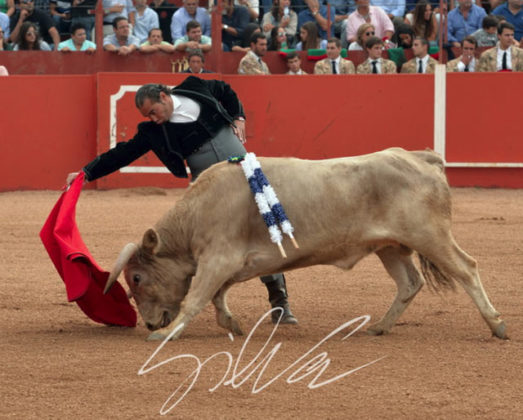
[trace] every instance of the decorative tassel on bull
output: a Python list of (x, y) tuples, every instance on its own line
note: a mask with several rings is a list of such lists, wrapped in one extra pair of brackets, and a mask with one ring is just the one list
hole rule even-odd
[(240, 162), (243, 171), (248, 182), (259, 210), (268, 228), (269, 234), (272, 242), (277, 244), (283, 258), (287, 257), (282, 245), (283, 236), (282, 232), (288, 235), (295, 248), (300, 248), (293, 235), (294, 229), (287, 216), (274, 190), (262, 170), (261, 166), (254, 153), (247, 153), (243, 158), (239, 157), (230, 158), (228, 162)]

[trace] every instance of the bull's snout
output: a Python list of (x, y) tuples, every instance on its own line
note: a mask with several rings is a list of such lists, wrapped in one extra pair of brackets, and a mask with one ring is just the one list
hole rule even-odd
[(146, 326), (149, 330), (153, 331), (160, 328), (164, 328), (166, 327), (170, 324), (171, 320), (167, 311), (164, 311), (160, 322), (159, 324), (155, 325), (149, 322), (146, 322)]

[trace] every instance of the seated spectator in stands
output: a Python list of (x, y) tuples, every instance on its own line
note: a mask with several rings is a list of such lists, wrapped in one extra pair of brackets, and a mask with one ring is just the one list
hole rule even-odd
[(286, 59), (287, 66), (290, 70), (285, 74), (292, 75), (303, 75), (307, 74), (306, 72), (301, 69), (301, 59), (297, 52), (293, 51), (292, 51), (287, 54)]
[(318, 36), (317, 27), (313, 22), (306, 22), (300, 29), (299, 38), (300, 36), (300, 42), (296, 45), (295, 49), (299, 51), (302, 50), (306, 51), (310, 49), (327, 49), (327, 41), (319, 38)]
[[(327, 14), (328, 10), (326, 5), (322, 4), (320, 5), (318, 0), (304, 0), (307, 6), (308, 7), (298, 13), (298, 29), (299, 31), (306, 22), (313, 22), (317, 26), (318, 36), (322, 39), (326, 39), (333, 36), (332, 27), (329, 34), (327, 33), (328, 23)], [(330, 22), (335, 22), (335, 8), (331, 6), (330, 15)]]
[(147, 0), (134, 0), (135, 7), (136, 11), (135, 18), (135, 23), (133, 27), (133, 33), (139, 40), (141, 44), (146, 42), (150, 30), (159, 27), (159, 18), (156, 12), (152, 9), (147, 6)]
[(49, 0), (49, 10), (50, 14), (59, 33), (63, 34), (70, 33), (71, 29), (71, 18), (72, 0)]
[(290, 9), (291, 0), (274, 0), (274, 2), (271, 10), (263, 15), (262, 26), (265, 35), (269, 38), (273, 28), (279, 28), (284, 31), (290, 44), (293, 45), (294, 43), (297, 31), (298, 18), (297, 13)]
[(159, 18), (159, 26), (162, 32), (162, 37), (165, 42), (171, 43), (173, 42), (170, 27), (173, 15), (178, 9), (175, 5), (170, 3), (166, 0), (152, 0), (149, 6), (151, 8), (158, 14)]
[(371, 37), (375, 36), (375, 29), (373, 25), (369, 23), (361, 24), (358, 30), (356, 36), (356, 40), (350, 44), (348, 50), (351, 51), (364, 51), (366, 42)]
[(36, 24), (39, 29), (39, 36), (40, 34), (47, 45), (48, 46), (52, 44), (55, 50), (57, 49), (60, 41), (60, 37), (51, 17), (46, 13), (35, 8), (33, 0), (20, 0), (20, 10), (13, 15), (10, 20), (10, 38), (11, 42), (16, 42), (19, 38), (19, 33), (23, 23), (28, 22)]
[(231, 51), (234, 44), (240, 40), (245, 29), (250, 22), (249, 14), (247, 10), (244, 6), (238, 6), (234, 5), (233, 0), (223, 0), (224, 13), (222, 16), (222, 35), (223, 51)]
[(372, 0), (372, 5), (382, 8), (393, 23), (396, 28), (398, 24), (403, 22), (404, 17), (406, 9), (406, 0)]
[(250, 41), (254, 33), (261, 33), (262, 31), (260, 25), (256, 23), (249, 23), (246, 27), (242, 35), (241, 39), (235, 42), (232, 48), (232, 51), (240, 51), (246, 53), (250, 50)]
[(50, 47), (45, 41), (40, 38), (40, 35), (36, 24), (32, 22), (24, 22), (21, 27), (18, 33), (18, 38), (13, 48), (13, 51), (24, 50), (34, 50), (51, 51)]
[(476, 68), (476, 64), (475, 53), (477, 46), (477, 41), (473, 36), (469, 35), (463, 39), (462, 44), (462, 55), (457, 58), (447, 62), (446, 66), (447, 72), (474, 72)]
[(507, 0), (507, 2), (496, 7), (492, 12), (492, 14), (497, 15), (501, 15), (505, 18), (507, 22), (511, 23), (515, 29), (515, 40), (519, 41), (523, 41), (523, 2), (520, 0)]
[(96, 0), (73, 0), (71, 11), (71, 26), (78, 24), (81, 24), (85, 27), (87, 36), (87, 40), (93, 41), (92, 35), (95, 24), (95, 16), (94, 11), (96, 4)]
[(183, 0), (183, 7), (179, 9), (173, 14), (170, 29), (171, 27), (171, 35), (173, 42), (186, 34), (186, 25), (191, 20), (195, 20), (200, 23), (203, 34), (210, 37), (211, 35), (211, 21), (208, 12), (202, 7), (198, 7), (198, 0)]
[(259, 0), (235, 0), (233, 4), (240, 6), (244, 6), (248, 11), (250, 17), (250, 21), (253, 22), (257, 22), (260, 15), (259, 2)]
[(432, 5), (426, 0), (420, 0), (412, 13), (408, 13), (405, 17), (405, 22), (412, 26), (415, 36), (421, 37), (427, 39), (430, 45), (437, 45), (438, 25), (435, 14), (433, 12)]
[(6, 51), (11, 49), (11, 48), (7, 41), (8, 37), (8, 34), (7, 37), (4, 28), (0, 26), (0, 51)]
[(317, 62), (314, 67), (314, 74), (355, 74), (355, 67), (352, 61), (341, 58), (341, 41), (337, 38), (329, 38), (326, 51), (327, 53), (327, 58)]
[(143, 43), (139, 46), (139, 51), (143, 53), (151, 53), (159, 51), (162, 51), (166, 53), (173, 53), (175, 50), (174, 46), (170, 43), (163, 40), (163, 36), (162, 32), (160, 28), (154, 28), (149, 31), (148, 39)]
[(238, 71), (239, 74), (248, 75), (269, 75), (270, 73), (268, 66), (261, 58), (266, 54), (267, 48), (267, 39), (263, 33), (253, 33), (251, 40), (250, 49), (242, 59), (239, 64)]
[(13, 0), (0, 0), (0, 13), (4, 13), (10, 18), (15, 12), (15, 1)]
[(369, 0), (356, 0), (357, 9), (349, 15), (347, 22), (347, 41), (350, 43), (355, 41), (358, 28), (365, 23), (372, 23), (375, 29), (375, 35), (382, 39), (384, 38), (391, 39), (394, 33), (394, 25), (383, 9), (376, 6), (371, 6)]
[(203, 52), (207, 52), (211, 50), (211, 38), (202, 34), (201, 26), (199, 22), (192, 20), (187, 23), (186, 28), (186, 35), (176, 40), (174, 44), (175, 49), (179, 51), (184, 51), (187, 49), (197, 50), (198, 49)]
[(365, 46), (368, 56), (367, 60), (358, 65), (356, 73), (359, 74), (397, 74), (397, 69), (396, 64), (390, 60), (382, 58), (382, 54), (384, 47), (384, 41), (377, 37), (373, 36), (366, 41)]
[(488, 15), (483, 18), (482, 24), (482, 28), (477, 30), (471, 35), (476, 39), (478, 47), (491, 47), (496, 45), (497, 41), (497, 30), (498, 20), (495, 16)]
[(135, 23), (135, 9), (132, 3), (132, 0), (103, 0), (103, 8), (104, 12), (103, 23), (104, 21), (103, 29), (103, 33), (104, 37), (113, 33), (113, 22), (115, 18), (119, 17), (123, 17), (127, 19), (130, 24), (131, 30)]
[(414, 31), (410, 24), (404, 23), (399, 25), (395, 34), (395, 41), (398, 47), (406, 49), (412, 48), (412, 44), (415, 36)]
[(483, 19), (486, 15), (486, 13), (484, 9), (472, 3), (472, 0), (457, 0), (460, 5), (448, 13), (448, 43), (454, 47), (459, 47), (461, 46), (460, 42), (468, 35), (470, 35), (480, 28), (481, 28)]
[(3, 32), (3, 37), (5, 41), (5, 43), (7, 43), (10, 35), (10, 20), (8, 15), (2, 12), (0, 12), (0, 28)]
[[(355, 9), (355, 5), (354, 0), (330, 0), (329, 4), (335, 8), (335, 15), (333, 25), (334, 32), (334, 36), (338, 37), (342, 42), (342, 47), (346, 37), (346, 29), (347, 19), (350, 13), (352, 13)], [(345, 34), (345, 37), (342, 37), (342, 34)]]
[(140, 44), (138, 38), (130, 34), (130, 26), (128, 20), (123, 17), (116, 17), (113, 22), (113, 27), (114, 33), (105, 37), (103, 43), (103, 47), (106, 51), (110, 51), (118, 53), (118, 55), (127, 55), (138, 49)]
[(197, 49), (193, 50), (191, 49), (186, 50), (189, 51), (187, 56), (189, 67), (181, 73), (201, 74), (199, 73), (214, 73), (204, 68), (204, 55), (202, 51)]
[(0, 65), (0, 76), (8, 76), (9, 74), (7, 68), (4, 66)]
[(94, 53), (96, 49), (96, 44), (88, 40), (87, 41), (87, 37), (86, 28), (81, 24), (76, 24), (71, 26), (71, 38), (60, 43), (57, 50), (64, 52), (75, 51), (84, 51), (88, 53)]
[(286, 34), (282, 28), (277, 27), (273, 27), (271, 31), (270, 36), (268, 47), (268, 51), (279, 51), (282, 49), (287, 49), (288, 47), (287, 41)]
[(512, 71), (523, 71), (523, 50), (515, 46), (513, 42), (514, 40), (515, 27), (512, 24), (505, 22), (498, 25), (498, 44), (493, 48), (487, 50), (482, 53), (479, 59), (476, 71), (481, 72)]
[(434, 73), (437, 61), (428, 55), (428, 48), (429, 44), (427, 40), (423, 38), (417, 37), (413, 41), (412, 51), (414, 55), (414, 58), (404, 63), (401, 69), (401, 73), (423, 73), (430, 74)]

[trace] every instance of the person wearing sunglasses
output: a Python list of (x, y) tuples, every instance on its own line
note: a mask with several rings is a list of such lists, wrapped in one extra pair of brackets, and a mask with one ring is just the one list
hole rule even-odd
[(375, 26), (369, 23), (363, 23), (358, 29), (356, 37), (356, 41), (350, 44), (348, 50), (351, 51), (365, 51), (365, 44), (369, 38), (375, 36)]
[(370, 6), (370, 0), (355, 0), (357, 8), (354, 12), (350, 14), (347, 20), (347, 26), (346, 30), (347, 34), (347, 41), (350, 43), (356, 41), (358, 28), (365, 23), (371, 23), (375, 29), (375, 36), (376, 36), (382, 39), (390, 39), (394, 33), (394, 26), (391, 20), (380, 6)]
[(13, 15), (11, 19), (11, 28), (10, 41), (15, 42), (18, 40), (20, 31), (22, 26), (26, 21), (36, 24), (43, 39), (46, 43), (53, 46), (54, 50), (57, 50), (60, 40), (60, 36), (55, 26), (51, 17), (43, 11), (36, 9), (33, 0), (20, 0), (20, 10)]

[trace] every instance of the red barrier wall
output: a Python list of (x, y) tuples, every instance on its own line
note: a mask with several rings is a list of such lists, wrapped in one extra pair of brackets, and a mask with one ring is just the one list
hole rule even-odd
[[(411, 150), (433, 147), (434, 79), (431, 75), (333, 76), (246, 76), (213, 74), (208, 77), (221, 78), (232, 85), (244, 103), (247, 115), (248, 150), (267, 156), (293, 156), (315, 159), (362, 154), (393, 146), (401, 146)], [(99, 73), (93, 76), (13, 76), (0, 78), (0, 89), (3, 106), (0, 114), (2, 155), (0, 191), (23, 189), (60, 189), (67, 173), (79, 169), (97, 154), (108, 149), (111, 132), (119, 142), (130, 138), (142, 117), (135, 108), (133, 92), (117, 94), (123, 86), (137, 86), (151, 81), (174, 85), (181, 82), (185, 76), (177, 74), (153, 73)], [(523, 162), (523, 149), (519, 119), (523, 95), (523, 74), (502, 74), (450, 74), (447, 79), (447, 161), (452, 162)], [(451, 185), (523, 187), (523, 169), (448, 168)], [(171, 174), (118, 173), (97, 181), (98, 188), (108, 188), (150, 185), (169, 187), (187, 185), (186, 180), (177, 180)], [(153, 155), (149, 154), (126, 169), (162, 166)], [(115, 125), (111, 126), (111, 97), (113, 97)], [(495, 86), (495, 90), (480, 88), (490, 85)]]

